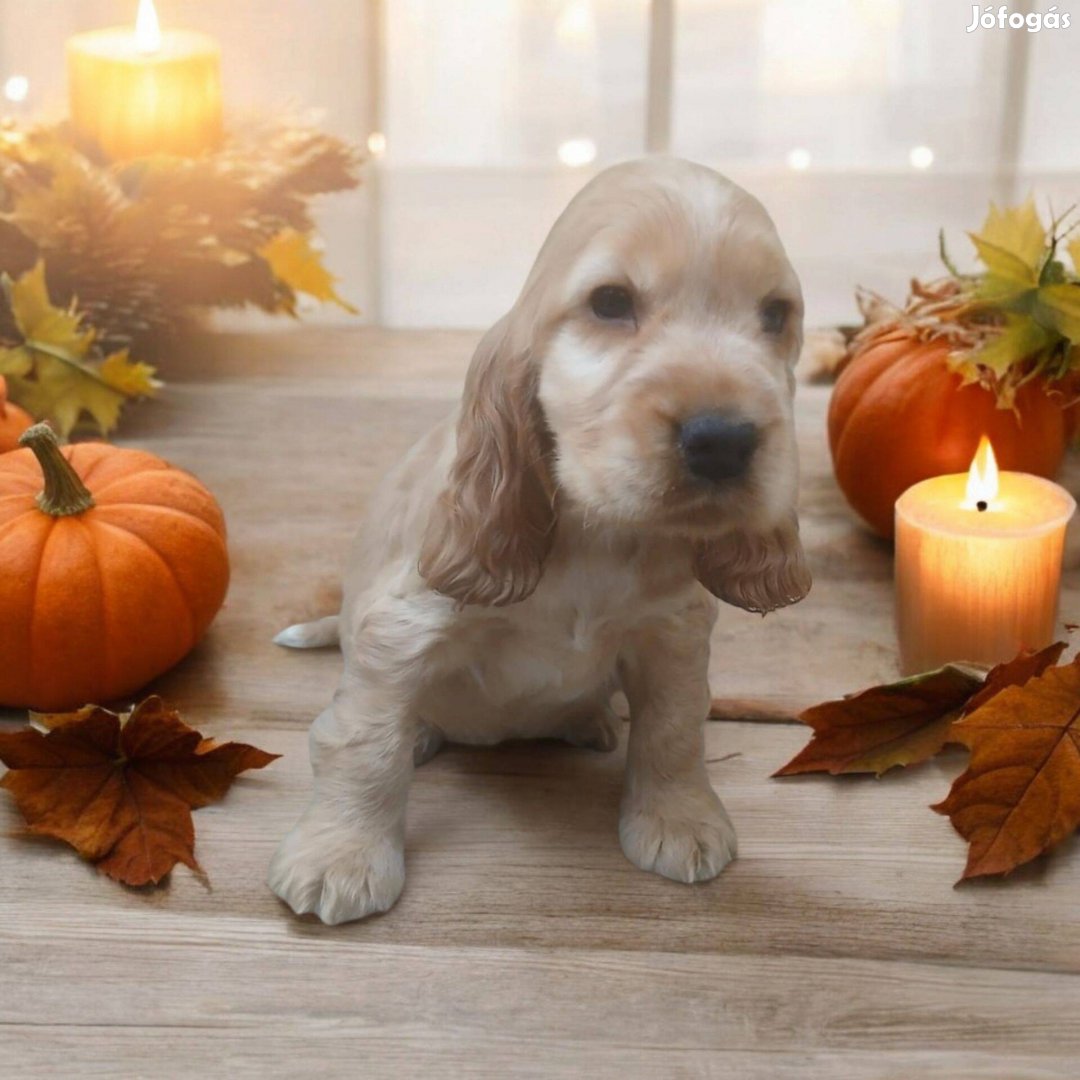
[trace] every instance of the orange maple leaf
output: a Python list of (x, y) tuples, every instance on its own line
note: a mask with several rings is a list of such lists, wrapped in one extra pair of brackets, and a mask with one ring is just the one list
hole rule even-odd
[(190, 811), (222, 798), (239, 772), (264, 767), (278, 757), (248, 745), (230, 742), (218, 745), (184, 723), (155, 695), (137, 705), (126, 720), (120, 715), (92, 705), (72, 714), (56, 714), (39, 718), (47, 733), (31, 728), (12, 733), (0, 733), (0, 760), (9, 768), (0, 785), (11, 792), (32, 833), (64, 840), (111, 878), (133, 886), (160, 882), (179, 861), (203, 875), (194, 855), (194, 827)]
[(1006, 688), (954, 725), (953, 736), (971, 749), (969, 768), (954, 782), (947, 798), (932, 809), (949, 816), (954, 828), (970, 843), (967, 864), (960, 880), (991, 874), (1005, 874), (1054, 847), (1080, 826), (1080, 656), (1069, 664), (1051, 668), (1021, 687)]
[(824, 703), (803, 712), (798, 719), (815, 729), (812, 741), (795, 757), (773, 775), (779, 777), (811, 772), (827, 772), (832, 775), (871, 772), (879, 776), (894, 767), (921, 763), (936, 755), (949, 742), (955, 742), (954, 727), (959, 718), (988, 701), (1008, 687), (1023, 684), (1056, 663), (1066, 645), (1058, 642), (1036, 653), (1024, 653), (992, 669), (985, 677), (973, 670), (953, 665), (867, 690), (839, 700)]

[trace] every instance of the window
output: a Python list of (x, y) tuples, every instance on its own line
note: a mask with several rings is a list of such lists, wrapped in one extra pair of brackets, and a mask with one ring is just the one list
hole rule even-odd
[[(854, 320), (853, 287), (859, 283), (902, 297), (910, 275), (937, 273), (935, 233), (946, 225), (959, 258), (969, 256), (962, 231), (980, 225), (989, 198), (1014, 199), (1032, 190), (1061, 210), (1080, 199), (1080, 26), (1036, 32), (1002, 29), (967, 31), (973, 8), (960, 0), (318, 0), (229, 0), (157, 0), (163, 22), (202, 28), (222, 40), (226, 98), (235, 111), (288, 107), (316, 110), (321, 123), (376, 150), (362, 191), (324, 204), (328, 260), (369, 320), (408, 326), (484, 326), (510, 305), (548, 228), (566, 202), (595, 170), (658, 146), (716, 167), (756, 193), (771, 211), (805, 284), (810, 322), (821, 324)], [(0, 105), (23, 115), (58, 115), (63, 109), (63, 40), (73, 31), (132, 19), (136, 0), (77, 0), (48, 6), (0, 0), (0, 87), (13, 74), (28, 78), (28, 95)]]

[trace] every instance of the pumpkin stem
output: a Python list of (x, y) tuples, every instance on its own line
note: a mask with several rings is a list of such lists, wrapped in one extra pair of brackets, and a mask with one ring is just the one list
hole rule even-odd
[(19, 438), (20, 445), (29, 447), (39, 461), (44, 477), (45, 486), (37, 497), (37, 505), (42, 511), (55, 517), (81, 514), (95, 505), (91, 494), (63, 454), (53, 430), (46, 423), (38, 423), (26, 430)]

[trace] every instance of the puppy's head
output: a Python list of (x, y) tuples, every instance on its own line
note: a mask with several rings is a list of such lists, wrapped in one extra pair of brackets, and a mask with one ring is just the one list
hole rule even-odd
[(767, 213), (753, 197), (709, 169), (677, 160), (651, 160), (610, 168), (587, 185), (553, 226), (515, 307), (482, 341), (469, 374), (451, 483), (427, 536), (420, 568), (433, 586), (465, 602), (506, 603), (521, 599), (534, 589), (553, 536), (556, 504), (575, 506), (595, 525), (627, 526), (690, 539), (696, 548), (696, 574), (716, 596), (752, 610), (768, 610), (801, 599), (809, 587), (795, 519), (797, 465), (792, 419), (793, 366), (801, 341), (801, 290)]

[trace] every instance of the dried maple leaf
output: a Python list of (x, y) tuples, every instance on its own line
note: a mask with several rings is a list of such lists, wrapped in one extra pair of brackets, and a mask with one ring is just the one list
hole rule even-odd
[(1008, 687), (1024, 683), (1058, 661), (1065, 644), (1056, 643), (1036, 653), (1022, 653), (1011, 661), (997, 666), (984, 676), (974, 669), (953, 665), (813, 707), (800, 715), (800, 720), (815, 729), (811, 742), (794, 758), (773, 775), (786, 776), (810, 772), (882, 774), (894, 767), (921, 763), (936, 755), (948, 741), (956, 741), (952, 733), (954, 723), (962, 716)]
[(983, 684), (983, 679), (974, 671), (951, 665), (932, 672), (870, 689), (841, 700), (826, 702), (801, 713), (800, 720), (815, 729), (811, 742), (793, 759), (773, 775), (784, 776), (810, 772), (881, 774), (893, 767), (924, 761), (938, 753), (945, 743), (954, 719), (969, 699)]
[(1012, 686), (1023, 686), (1031, 679), (1042, 674), (1049, 668), (1057, 664), (1066, 646), (1066, 642), (1056, 642), (1036, 652), (1022, 652), (1010, 661), (997, 665), (987, 674), (983, 686), (964, 706), (963, 714), (967, 715), (981, 707), (1003, 690)]
[(135, 886), (160, 882), (178, 861), (203, 874), (194, 856), (194, 828), (190, 811), (222, 798), (238, 772), (264, 767), (278, 757), (248, 745), (230, 742), (218, 745), (182, 722), (177, 713), (156, 697), (148, 697), (125, 717), (93, 705), (76, 712), (38, 718), (48, 733), (32, 728), (0, 735), (0, 760), (9, 768), (0, 783), (11, 792), (32, 833), (64, 840), (111, 878)]
[(1080, 826), (1080, 657), (1068, 664), (1052, 668), (1021, 686), (1008, 687), (954, 725), (953, 736), (972, 751), (968, 769), (955, 781), (946, 799), (932, 809), (949, 816), (954, 827), (970, 844), (967, 864), (960, 880), (991, 874), (1005, 874), (1052, 848)]

